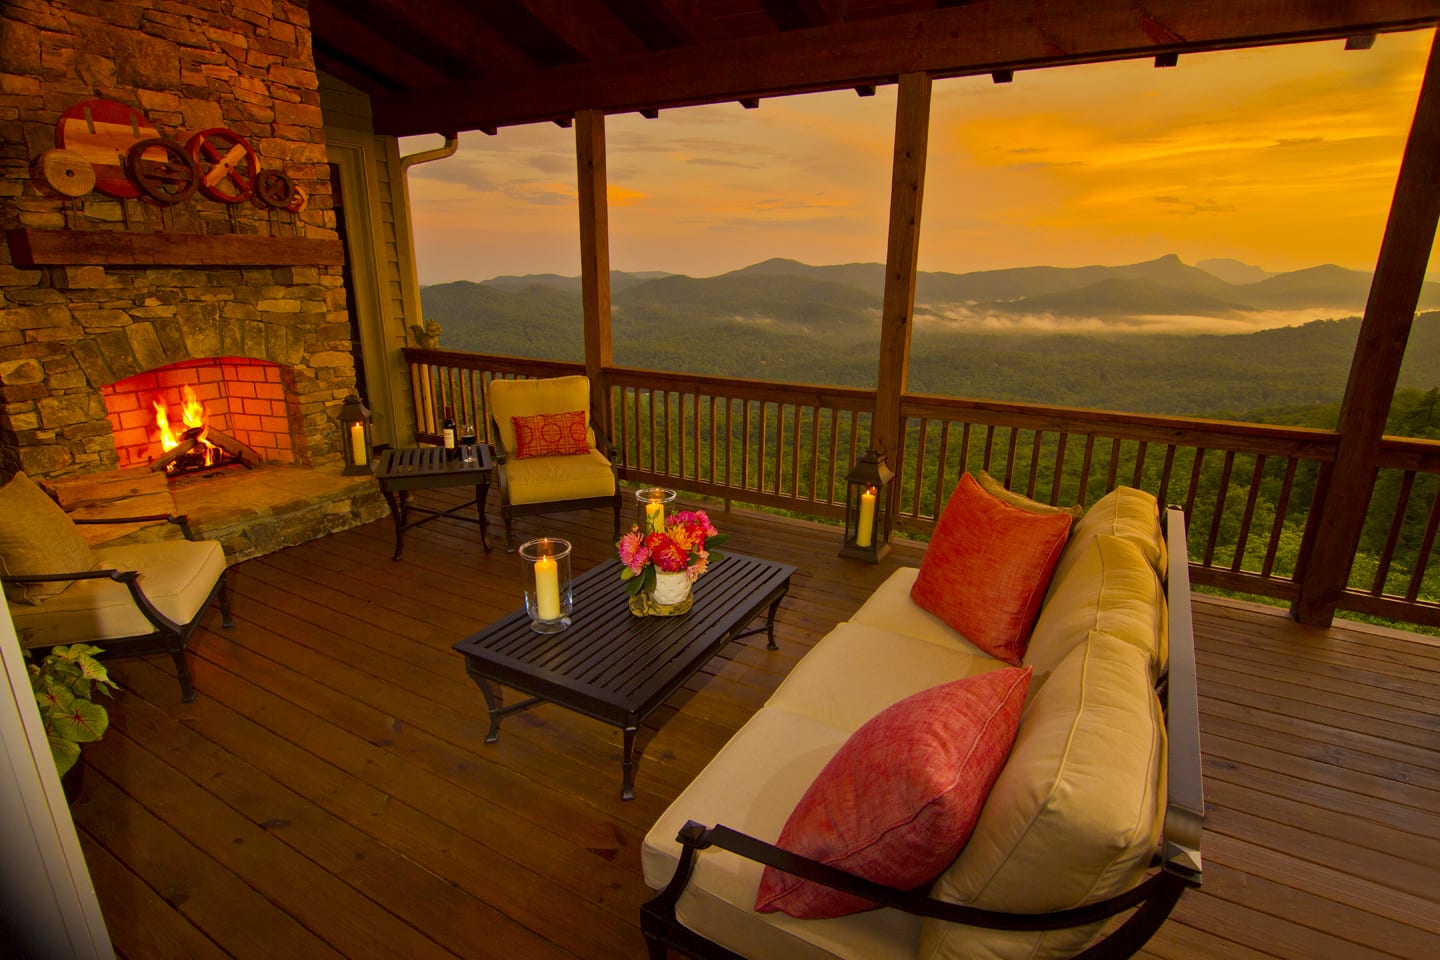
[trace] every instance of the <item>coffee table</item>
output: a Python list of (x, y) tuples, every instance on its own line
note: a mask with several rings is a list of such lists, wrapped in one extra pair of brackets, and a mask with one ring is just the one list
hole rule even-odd
[[(485, 742), (497, 742), (501, 717), (546, 701), (619, 727), (623, 732), (621, 799), (633, 799), (633, 751), (636, 732), (643, 721), (730, 641), (765, 631), (769, 649), (776, 649), (773, 620), (796, 567), (729, 553), (695, 583), (693, 608), (686, 614), (670, 617), (635, 617), (629, 611), (618, 560), (588, 570), (573, 581), (572, 626), (557, 634), (534, 633), (524, 607), (454, 645), (464, 657), (466, 673), (478, 684), (489, 708), (490, 726)], [(502, 684), (528, 695), (529, 699), (506, 706), (494, 684)], [(765, 626), (745, 629), (768, 605)]]
[[(410, 447), (385, 449), (372, 470), (391, 511), (395, 523), (396, 545), (392, 560), (401, 559), (404, 531), (442, 516), (479, 523), (483, 548), (487, 552), (491, 549), (486, 534), (485, 504), (494, 465), (490, 444), (474, 444), (475, 460), (463, 462), (457, 449), (453, 459), (446, 458), (444, 449), (439, 447)], [(445, 510), (436, 510), (412, 504), (410, 494), (412, 490), (440, 488), (473, 484), (476, 497)], [(477, 507), (478, 519), (458, 516), (456, 512), (471, 506)], [(411, 512), (423, 514), (419, 519), (410, 520)]]

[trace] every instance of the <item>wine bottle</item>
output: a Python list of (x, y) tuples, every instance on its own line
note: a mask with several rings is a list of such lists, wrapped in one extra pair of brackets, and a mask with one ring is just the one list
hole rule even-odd
[(444, 409), (444, 417), (442, 425), (442, 434), (445, 459), (454, 459), (456, 446), (456, 422), (454, 418), (452, 407), (447, 405)]

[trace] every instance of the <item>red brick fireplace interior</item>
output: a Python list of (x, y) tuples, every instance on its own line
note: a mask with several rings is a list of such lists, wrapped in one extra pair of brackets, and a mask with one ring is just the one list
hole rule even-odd
[(119, 468), (150, 465), (163, 454), (155, 407), (157, 402), (165, 405), (176, 433), (183, 429), (179, 416), (187, 386), (204, 407), (207, 426), (224, 432), (254, 450), (264, 462), (295, 463), (294, 451), (302, 445), (303, 435), (291, 369), (275, 362), (241, 357), (226, 357), (178, 362), (130, 376), (100, 390), (112, 425)]

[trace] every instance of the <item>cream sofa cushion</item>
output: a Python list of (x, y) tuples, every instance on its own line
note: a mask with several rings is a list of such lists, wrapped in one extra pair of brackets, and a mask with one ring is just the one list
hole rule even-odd
[(882, 583), (852, 617), (850, 622), (867, 626), (892, 634), (900, 634), (929, 642), (964, 654), (991, 659), (988, 655), (962, 637), (938, 617), (922, 608), (911, 599), (911, 590), (919, 572), (918, 567), (901, 567)]
[(1084, 508), (1079, 504), (1060, 506), (1047, 504), (1008, 489), (1001, 481), (983, 470), (976, 473), (977, 480), (986, 492), (1014, 506), (1037, 513), (1048, 514), (1059, 513), (1068, 515), (1077, 520), (1083, 516)]
[[(198, 614), (227, 565), (220, 542), (212, 540), (194, 541), (176, 540), (95, 548), (98, 569), (140, 570), (139, 586), (162, 614), (180, 624), (188, 623)], [(71, 589), (37, 607), (13, 607), (11, 613), (23, 647), (35, 647), (84, 641), (104, 645), (104, 640), (149, 635), (155, 628), (138, 609), (125, 585), (105, 578), (76, 581)]]
[[(795, 805), (832, 756), (850, 736), (850, 731), (766, 706), (751, 718), (669, 807), (646, 836), (642, 849), (642, 868), (648, 886), (659, 890), (669, 882), (679, 858), (678, 830), (690, 819), (710, 827), (719, 823), (774, 844)], [(919, 941), (920, 919), (891, 909), (879, 909), (832, 919), (796, 919), (781, 913), (760, 914), (754, 908), (763, 866), (714, 847), (702, 852), (687, 888), (676, 905), (676, 917), (688, 928), (745, 957), (797, 960), (913, 960)]]
[(913, 694), (947, 682), (1006, 667), (1002, 661), (977, 653), (969, 653), (852, 621), (840, 624), (801, 659), (766, 703), (766, 707), (788, 712), (852, 732), (889, 706)]
[(594, 449), (584, 455), (548, 456), (509, 460), (504, 467), (508, 485), (509, 499), (512, 504), (545, 503), (558, 501), (610, 496), (615, 493), (615, 476), (610, 460)]
[[(588, 412), (591, 408), (589, 377), (581, 375), (538, 379), (492, 380), (487, 387), (489, 413), (499, 433), (499, 438), (505, 450), (513, 457), (517, 449), (515, 429), (511, 417), (541, 414), (561, 414), (579, 410)], [(587, 423), (587, 443), (593, 449), (596, 444), (593, 430)]]
[(1098, 630), (1134, 645), (1151, 659), (1152, 678), (1158, 675), (1164, 658), (1164, 592), (1159, 578), (1134, 540), (1099, 534), (1089, 538), (1069, 558), (1063, 579), (1056, 579), (1034, 629), (1025, 660), (1039, 676), (1050, 673), (1091, 630)]
[(1166, 547), (1161, 528), (1158, 500), (1150, 493), (1131, 487), (1122, 486), (1114, 489), (1088, 508), (1080, 520), (1073, 525), (1066, 552), (1062, 555), (1052, 579), (1052, 584), (1062, 576), (1071, 554), (1097, 535), (1106, 534), (1134, 541), (1153, 568), (1164, 576), (1167, 563)]
[[(22, 472), (17, 472), (10, 482), (0, 488), (0, 572), (10, 576), (43, 575), (89, 571), (96, 566), (96, 559), (88, 543), (62, 508)], [(5, 584), (5, 593), (11, 600), (26, 604), (39, 604), (70, 589), (75, 581)]]
[[(1165, 735), (1158, 699), (1151, 684), (1149, 656), (1129, 643), (1093, 630), (1042, 683), (1027, 709), (1010, 757), (994, 786), (969, 843), (931, 890), (940, 899), (983, 908), (1028, 913), (1067, 909), (1120, 892), (1139, 879), (1158, 843), (1163, 800)], [(1099, 930), (1000, 933), (927, 919), (922, 922), (920, 960), (1037, 958), (1072, 955)]]

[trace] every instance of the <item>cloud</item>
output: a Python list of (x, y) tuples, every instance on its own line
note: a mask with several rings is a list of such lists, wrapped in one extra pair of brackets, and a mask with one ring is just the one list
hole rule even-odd
[(1212, 199), (1190, 199), (1174, 196), (1160, 196), (1155, 198), (1155, 202), (1177, 208), (1177, 212), (1186, 214), (1219, 213), (1234, 213), (1238, 208), (1232, 204), (1221, 203)]

